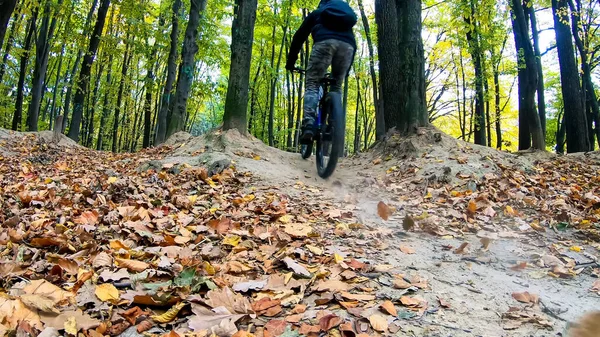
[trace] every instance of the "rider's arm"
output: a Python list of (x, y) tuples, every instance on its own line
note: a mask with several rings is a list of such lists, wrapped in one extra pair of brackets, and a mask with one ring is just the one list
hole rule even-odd
[(307, 40), (314, 27), (317, 23), (319, 14), (315, 11), (309, 14), (305, 19), (300, 27), (296, 32), (293, 37), (287, 59), (286, 65), (286, 69), (293, 69), (298, 57), (301, 48), (303, 43)]

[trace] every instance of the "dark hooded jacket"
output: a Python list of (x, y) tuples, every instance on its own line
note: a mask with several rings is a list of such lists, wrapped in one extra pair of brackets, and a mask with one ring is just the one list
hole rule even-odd
[(340, 31), (330, 29), (324, 26), (321, 21), (321, 13), (323, 10), (323, 5), (329, 2), (328, 0), (323, 0), (317, 9), (309, 14), (305, 19), (300, 27), (294, 35), (290, 48), (287, 60), (286, 67), (288, 69), (292, 69), (297, 60), (302, 45), (308, 38), (308, 36), (312, 34), (313, 42), (316, 43), (330, 39), (339, 40), (351, 44), (356, 51), (356, 41), (352, 29)]

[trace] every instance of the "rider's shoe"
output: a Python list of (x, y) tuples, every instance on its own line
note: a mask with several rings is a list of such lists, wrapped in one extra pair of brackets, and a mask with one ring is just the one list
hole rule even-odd
[(314, 134), (314, 130), (312, 125), (306, 125), (302, 127), (302, 132), (299, 139), (300, 144), (308, 145), (312, 143), (313, 141)]

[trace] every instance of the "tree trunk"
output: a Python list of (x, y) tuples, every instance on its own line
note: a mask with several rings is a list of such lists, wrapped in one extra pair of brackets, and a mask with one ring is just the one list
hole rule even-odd
[(73, 141), (78, 141), (79, 137), (81, 123), (83, 112), (83, 108), (85, 97), (89, 89), (89, 80), (91, 69), (97, 50), (99, 46), (108, 11), (110, 4), (110, 0), (102, 0), (102, 1), (98, 10), (97, 20), (91, 37), (89, 47), (84, 57), (81, 68), (73, 104), (74, 108), (68, 135)]
[(12, 130), (21, 131), (22, 115), (23, 110), (24, 90), (25, 79), (27, 71), (27, 65), (29, 58), (31, 46), (31, 42), (36, 29), (35, 28), (35, 23), (37, 19), (38, 12), (36, 7), (26, 29), (26, 34), (23, 51), (20, 62), (20, 69), (17, 90), (17, 94), (15, 110), (13, 117)]
[(97, 139), (96, 148), (99, 151), (103, 149), (103, 141), (105, 133), (105, 128), (110, 111), (109, 103), (110, 89), (112, 85), (112, 73), (113, 55), (111, 52), (110, 54), (108, 62), (108, 67), (106, 79), (106, 86), (107, 90), (105, 90), (104, 95), (103, 101), (102, 108), (103, 109), (100, 121)]
[(557, 128), (556, 137), (556, 152), (559, 154), (564, 154), (564, 149), (566, 132), (565, 121), (564, 109), (562, 109), (562, 118), (561, 115), (561, 111), (559, 110), (558, 118), (557, 119), (560, 123)]
[[(154, 89), (154, 84), (155, 78), (154, 69), (156, 65), (156, 57), (158, 50), (158, 43), (155, 41), (150, 55), (147, 56), (148, 65), (146, 79), (146, 89), (144, 105), (144, 131), (142, 147), (147, 149), (150, 145), (152, 125), (152, 93)], [(165, 22), (159, 22), (159, 27), (163, 26)]]
[(225, 110), (223, 120), (223, 130), (236, 129), (243, 135), (247, 134), (247, 118), (248, 92), (250, 68), (252, 56), (252, 47), (254, 35), (254, 27), (256, 18), (257, 0), (236, 0), (234, 10), (234, 19), (232, 25), (231, 59), (228, 88), (225, 105)]
[(566, 0), (552, 0), (552, 5), (560, 69), (564, 109), (567, 149), (568, 153), (588, 151), (590, 147), (588, 138), (587, 121), (581, 97), (581, 89), (579, 81), (578, 71), (575, 59), (571, 33), (569, 26), (569, 21), (567, 4)]
[(0, 0), (0, 48), (3, 44), (3, 43), (8, 24), (8, 23), (17, 3), (17, 0)]
[(397, 127), (402, 117), (400, 108), (401, 104), (400, 85), (400, 51), (399, 47), (400, 43), (399, 38), (399, 19), (396, 9), (396, 1), (388, 0), (375, 0), (375, 15), (377, 26), (379, 65), (379, 71), (382, 90), (379, 98), (382, 102), (385, 130)]
[(480, 43), (480, 38), (478, 30), (479, 23), (475, 20), (475, 9), (473, 0), (471, 0), (471, 15), (463, 17), (467, 27), (472, 27), (467, 30), (466, 36), (469, 46), (469, 50), (472, 58), (475, 74), (475, 89), (476, 93), (475, 100), (475, 113), (474, 130), (475, 144), (486, 146), (487, 144), (486, 133), (486, 121), (484, 107), (485, 94), (484, 83), (483, 60), (483, 55)]
[(380, 140), (384, 137), (385, 133), (385, 123), (382, 111), (381, 112), (379, 101), (378, 90), (377, 77), (375, 69), (374, 52), (373, 42), (372, 42), (370, 26), (368, 18), (365, 12), (362, 0), (358, 0), (358, 4), (365, 33), (367, 41), (367, 45), (369, 53), (369, 68), (371, 77), (372, 85), (373, 103), (375, 108), (376, 124), (376, 140)]
[[(280, 47), (276, 66), (272, 74), (271, 82), (269, 110), (268, 139), (269, 146), (274, 146), (274, 117), (275, 99), (277, 91), (277, 83), (279, 72), (283, 49), (285, 43), (287, 32), (289, 19), (290, 15), (288, 13), (286, 21), (286, 24), (283, 28), (283, 36)], [(274, 52), (275, 32), (275, 27), (274, 25), (272, 39), (273, 37), (273, 50)], [(273, 61), (270, 66), (273, 67)]]
[(207, 0), (190, 0), (191, 4), (189, 18), (185, 33), (182, 52), (182, 63), (179, 70), (173, 110), (167, 129), (167, 138), (177, 132), (184, 130), (187, 113), (187, 102), (194, 76), (195, 61), (194, 59), (198, 49), (197, 39), (198, 35), (198, 28), (200, 21), (200, 14), (206, 7)]
[[(20, 27), (20, 23), (24, 15), (18, 13), (14, 13), (16, 14), (13, 20), (7, 42), (5, 46), (2, 62), (0, 65), (0, 84), (2, 83), (3, 77), (5, 73), (7, 64), (11, 49), (15, 42), (15, 36), (18, 32)], [(0, 42), (0, 48), (2, 45)]]
[[(117, 152), (119, 148), (118, 136), (119, 120), (122, 102), (123, 96), (123, 92), (125, 87), (127, 74), (131, 58), (130, 51), (130, 43), (126, 42), (127, 44), (124, 56), (121, 72), (121, 77), (118, 92), (116, 105), (115, 110), (113, 123), (112, 138), (112, 146), (111, 148), (112, 152)], [(126, 41), (129, 40), (129, 33), (126, 37)]]
[(496, 142), (496, 148), (500, 150), (502, 149), (502, 143), (501, 118), (501, 114), (500, 101), (501, 99), (500, 94), (499, 71), (497, 64), (494, 68), (494, 80), (495, 102), (495, 120)]
[(253, 123), (255, 118), (256, 112), (257, 98), (258, 96), (256, 92), (257, 90), (257, 84), (260, 73), (262, 68), (262, 63), (263, 49), (261, 46), (261, 53), (259, 59), (259, 63), (257, 67), (257, 70), (253, 79), (252, 84), (250, 88), (251, 95), (250, 100), (250, 115), (248, 125), (248, 132), (252, 133)]
[(546, 135), (546, 115), (545, 90), (544, 78), (543, 71), (541, 55), (539, 44), (539, 34), (537, 26), (537, 22), (535, 10), (530, 2), (531, 0), (527, 0), (527, 5), (525, 8), (530, 19), (533, 42), (534, 52), (536, 59), (536, 63), (538, 75), (537, 96), (537, 104), (540, 121), (544, 136)]
[[(581, 1), (582, 0), (577, 0), (577, 8), (572, 0), (568, 0), (571, 11), (572, 29), (573, 34), (580, 56), (582, 75), (583, 88), (582, 88), (589, 103), (589, 107), (591, 110), (591, 117), (595, 125), (596, 140), (600, 146), (600, 108), (596, 93), (592, 79), (592, 73), (589, 60), (588, 59), (588, 51), (585, 46), (585, 44), (580, 35)], [(594, 146), (593, 140), (594, 136), (592, 133), (589, 137), (592, 141), (590, 143), (590, 150), (593, 150)]]
[[(40, 29), (38, 33), (36, 45), (36, 57), (33, 76), (31, 92), (31, 99), (28, 108), (28, 114), (27, 125), (29, 131), (38, 131), (38, 121), (40, 106), (47, 69), (49, 53), (51, 46), (53, 37), (57, 22), (58, 15), (58, 11), (52, 16), (51, 3), (47, 0), (44, 10), (44, 15)], [(61, 6), (63, 0), (58, 0), (57, 6)], [(49, 19), (53, 16), (52, 20)]]
[(531, 145), (534, 149), (545, 150), (545, 137), (541, 126), (540, 117), (536, 109), (535, 102), (535, 95), (538, 79), (536, 59), (531, 42), (529, 38), (527, 22), (522, 4), (520, 0), (512, 0), (512, 22), (516, 49), (518, 57), (519, 99), (519, 128), (527, 126), (528, 130), (527, 136), (521, 130), (519, 136), (519, 149), (524, 150), (527, 144), (531, 139)]
[(356, 82), (357, 97), (356, 101), (355, 118), (354, 125), (355, 123), (354, 138), (354, 153), (358, 153), (360, 149), (360, 136), (359, 113), (360, 103), (361, 97), (360, 82), (360, 78), (357, 72), (355, 72)]
[(172, 92), (177, 70), (177, 57), (179, 28), (179, 21), (178, 17), (182, 2), (181, 0), (175, 0), (172, 9), (172, 27), (170, 37), (170, 46), (167, 69), (167, 77), (164, 88), (160, 108), (158, 115), (157, 128), (155, 140), (155, 145), (161, 145), (166, 139), (169, 109), (171, 101)]
[[(88, 119), (86, 134), (86, 138), (85, 146), (89, 148), (92, 147), (93, 138), (94, 132), (94, 121), (98, 98), (99, 89), (101, 84), (101, 78), (104, 68), (104, 63), (100, 65), (98, 70), (91, 101), (92, 102), (88, 101), (88, 105), (90, 106), (90, 113)], [(109, 91), (109, 88), (107, 86), (106, 91)]]

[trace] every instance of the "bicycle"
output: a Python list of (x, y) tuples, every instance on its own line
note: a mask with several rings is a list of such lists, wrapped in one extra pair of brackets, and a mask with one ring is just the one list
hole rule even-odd
[[(342, 98), (340, 93), (329, 91), (330, 86), (334, 84), (335, 80), (328, 72), (320, 82), (319, 102), (316, 122), (314, 126), (314, 135), (313, 142), (301, 145), (301, 154), (303, 159), (308, 159), (312, 154), (316, 142), (316, 163), (318, 175), (325, 180), (332, 175), (336, 167), (338, 158), (343, 156), (345, 135), (345, 116), (342, 105)], [(306, 73), (304, 69), (297, 68), (293, 71), (300, 73)]]

